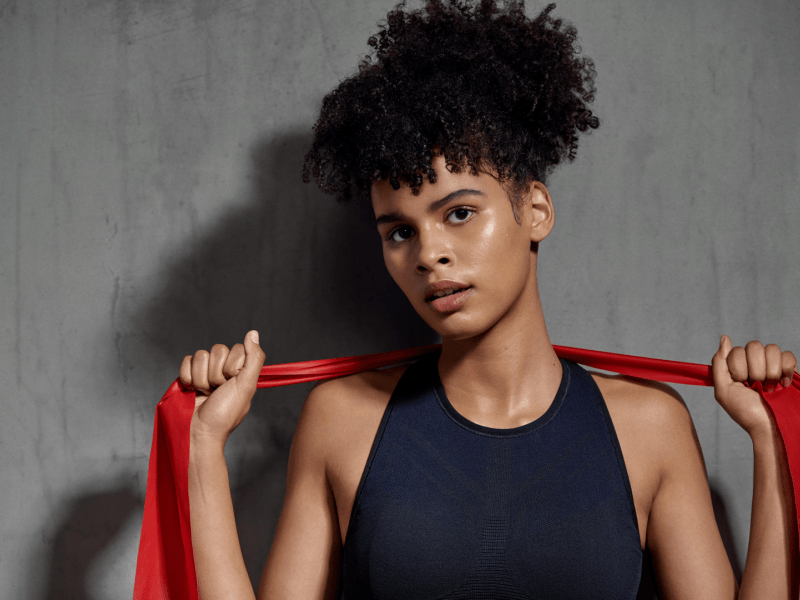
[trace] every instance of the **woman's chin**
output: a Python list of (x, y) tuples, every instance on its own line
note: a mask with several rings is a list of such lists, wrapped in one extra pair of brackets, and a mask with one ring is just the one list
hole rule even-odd
[(443, 342), (461, 341), (479, 336), (484, 333), (489, 329), (489, 325), (478, 323), (473, 319), (465, 318), (465, 315), (461, 315), (457, 313), (452, 313), (449, 315), (443, 315), (432, 319), (430, 318), (424, 319), (431, 328), (442, 337)]

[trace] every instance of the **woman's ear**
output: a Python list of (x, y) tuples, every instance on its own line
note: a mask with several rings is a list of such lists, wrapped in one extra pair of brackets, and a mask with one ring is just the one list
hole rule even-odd
[(538, 181), (533, 181), (530, 186), (529, 191), (525, 199), (527, 207), (530, 211), (527, 223), (530, 228), (530, 238), (532, 242), (538, 243), (548, 236), (552, 229), (554, 224), (554, 212), (551, 197), (545, 185)]

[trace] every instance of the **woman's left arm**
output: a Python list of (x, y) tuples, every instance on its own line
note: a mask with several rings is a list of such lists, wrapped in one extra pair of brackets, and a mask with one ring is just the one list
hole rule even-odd
[(781, 440), (759, 394), (746, 386), (744, 382), (762, 381), (767, 390), (792, 376), (797, 363), (791, 352), (781, 352), (777, 346), (751, 342), (744, 348), (733, 348), (729, 337), (723, 336), (712, 362), (716, 398), (729, 415), (751, 436), (754, 452), (754, 483), (750, 535), (746, 562), (739, 592), (716, 524), (700, 445), (689, 414), (683, 404), (668, 400), (641, 404), (652, 407), (644, 414), (646, 443), (658, 472), (658, 481), (648, 515), (646, 541), (653, 560), (661, 598), (669, 600), (729, 600), (738, 599), (779, 600), (797, 598), (797, 582), (792, 580), (797, 558), (796, 526), (791, 488)]
[(749, 435), (752, 441), (754, 457), (753, 495), (748, 551), (739, 594), (740, 600), (798, 598), (796, 525), (791, 484), (782, 443), (771, 415), (758, 393), (746, 386), (745, 382), (761, 381), (766, 392), (772, 391), (777, 385), (788, 386), (797, 367), (796, 357), (790, 352), (782, 352), (776, 344), (763, 345), (757, 341), (751, 341), (744, 347), (733, 347), (729, 336), (722, 336), (719, 348), (712, 361), (716, 399), (726, 411)]

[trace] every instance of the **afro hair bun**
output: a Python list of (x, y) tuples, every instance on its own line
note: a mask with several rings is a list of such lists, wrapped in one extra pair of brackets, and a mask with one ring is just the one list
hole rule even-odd
[(523, 1), (508, 1), (501, 6), (494, 0), (430, 0), (420, 9), (408, 10), (405, 1), (394, 8), (368, 43), (372, 49), (359, 66), (358, 73), (344, 80), (324, 99), (311, 148), (305, 158), (303, 178), (307, 183), (313, 175), (322, 191), (334, 194), (339, 201), (368, 200), (372, 182), (388, 179), (394, 190), (407, 183), (416, 195), (425, 179), (435, 182), (432, 158), (443, 154), (449, 169), (455, 172), (489, 170), (502, 182), (510, 182), (514, 188), (544, 179), (560, 161), (575, 159), (579, 134), (598, 127), (599, 121), (586, 106), (594, 99), (594, 65), (590, 58), (581, 57), (574, 26), (552, 17), (553, 3), (532, 20), (525, 15)]

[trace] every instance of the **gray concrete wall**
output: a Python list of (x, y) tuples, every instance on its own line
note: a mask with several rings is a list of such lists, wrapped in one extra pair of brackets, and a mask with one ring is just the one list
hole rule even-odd
[[(250, 326), (260, 328), (268, 360), (272, 363), (380, 351), (433, 340), (383, 272), (377, 236), (349, 211), (300, 182), (300, 164), (322, 96), (353, 69), (390, 1), (115, 0), (9, 1), (0, 4), (0, 447), (0, 595), (4, 598), (130, 598), (154, 408), (185, 354), (219, 341), (234, 344)], [(800, 351), (800, 238), (797, 227), (800, 180), (800, 5), (794, 0), (739, 1), (561, 0), (557, 11), (577, 24), (585, 52), (597, 62), (601, 128), (584, 140), (577, 163), (565, 167), (550, 181), (557, 212), (557, 229), (541, 248), (541, 284), (551, 336), (556, 343), (708, 363), (723, 331), (739, 343), (758, 337)], [(245, 555), (256, 581), (280, 510), (287, 449), (307, 386), (260, 392), (251, 415), (232, 441), (229, 456)], [(699, 430), (723, 532), (738, 571), (743, 564), (749, 523), (751, 453), (748, 439), (716, 405), (710, 390), (681, 388)]]

